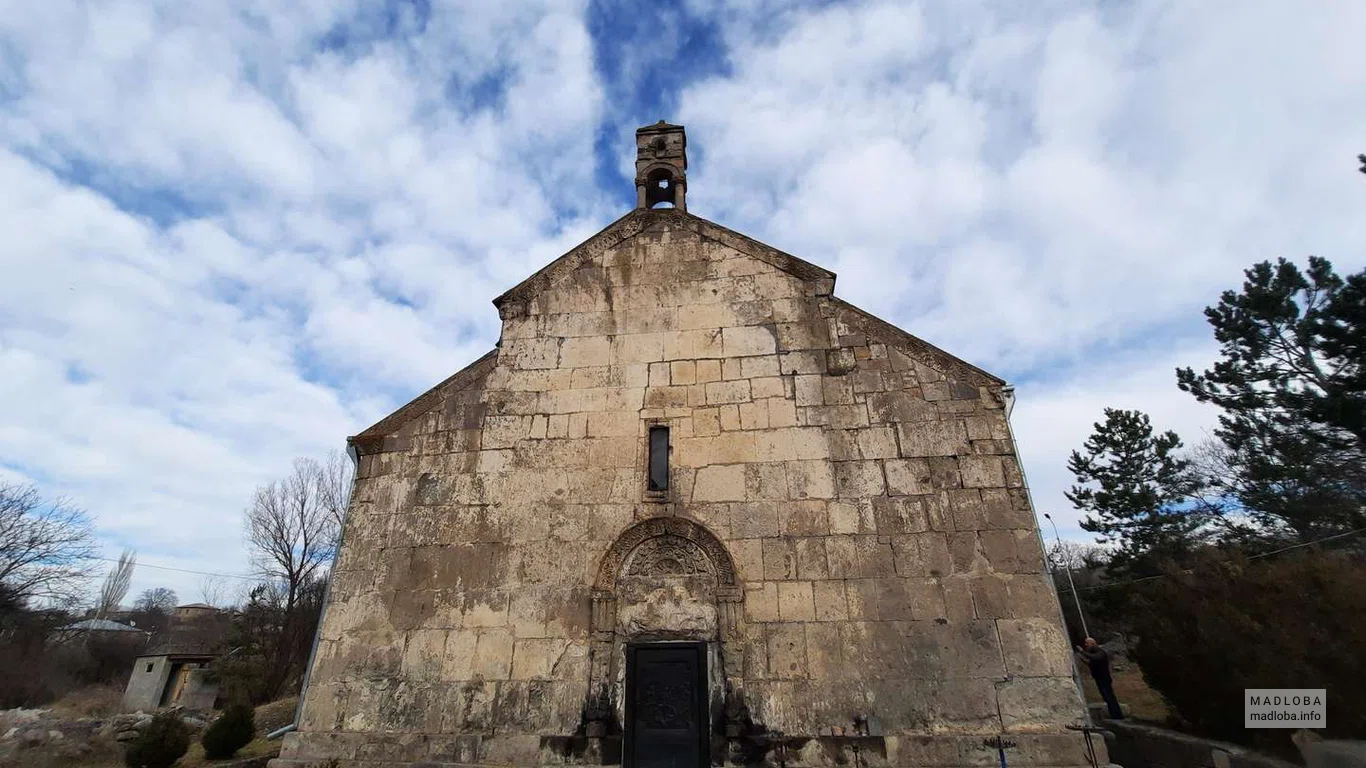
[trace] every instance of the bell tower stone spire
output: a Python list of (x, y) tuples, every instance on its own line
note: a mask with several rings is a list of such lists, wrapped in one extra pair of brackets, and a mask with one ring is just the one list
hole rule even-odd
[(670, 124), (661, 120), (657, 123), (639, 128), (636, 132), (637, 152), (636, 170), (637, 208), (648, 209), (664, 204), (686, 212), (686, 138), (683, 126)]

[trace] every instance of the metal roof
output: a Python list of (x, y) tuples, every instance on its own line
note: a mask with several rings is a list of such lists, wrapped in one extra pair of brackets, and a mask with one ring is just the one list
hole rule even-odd
[(87, 619), (62, 627), (62, 631), (123, 631), (134, 632), (143, 631), (132, 626), (106, 619)]

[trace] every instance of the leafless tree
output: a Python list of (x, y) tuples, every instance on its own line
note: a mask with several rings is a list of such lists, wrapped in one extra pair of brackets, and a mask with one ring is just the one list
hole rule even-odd
[(1232, 476), (1234, 472), (1228, 448), (1220, 441), (1213, 437), (1207, 436), (1189, 450), (1187, 458), (1191, 461), (1192, 466), (1209, 484), (1216, 485)]
[(178, 601), (178, 597), (174, 590), (163, 587), (143, 590), (135, 604), (135, 610), (148, 613), (159, 613), (168, 615), (176, 608)]
[(1235, 542), (1252, 551), (1264, 544), (1279, 545), (1282, 536), (1293, 535), (1273, 525), (1268, 525), (1266, 520), (1259, 521), (1246, 510), (1239, 507), (1234, 500), (1240, 496), (1254, 491), (1244, 483), (1244, 474), (1234, 466), (1234, 458), (1225, 444), (1216, 438), (1208, 435), (1188, 452), (1193, 470), (1202, 477), (1209, 490), (1205, 495), (1193, 501), (1206, 511), (1219, 532), (1220, 538), (1226, 542)]
[(94, 551), (92, 522), (83, 510), (60, 498), (45, 501), (33, 486), (0, 482), (0, 592), (7, 601), (20, 605), (35, 601), (69, 604), (78, 600), (86, 579), (92, 574)]
[(216, 608), (224, 608), (228, 606), (233, 588), (225, 577), (214, 575), (206, 575), (199, 582), (200, 601)]
[(1100, 549), (1097, 545), (1067, 540), (1052, 542), (1047, 548), (1047, 557), (1050, 564), (1055, 567), (1061, 568), (1082, 569), (1087, 568), (1095, 555)]
[(252, 602), (269, 609), (263, 615), (278, 615), (278, 622), (271, 622), (262, 639), (265, 664), (264, 677), (266, 689), (276, 694), (306, 661), (308, 643), (317, 614), (327, 567), (335, 553), (339, 526), (349, 490), (349, 468), (339, 465), (341, 458), (335, 454), (322, 464), (311, 459), (296, 459), (290, 476), (258, 487), (246, 514), (246, 536), (251, 550), (253, 566), (267, 582), (254, 590), (245, 610), (250, 612)]
[(96, 614), (96, 618), (105, 618), (112, 612), (117, 610), (126, 596), (131, 584), (132, 577), (136, 563), (136, 552), (132, 550), (125, 550), (120, 556), (117, 564), (110, 570), (101, 588)]
[(155, 634), (161, 633), (170, 626), (174, 610), (178, 603), (178, 596), (173, 590), (163, 587), (144, 590), (134, 602), (131, 623), (139, 629)]
[(323, 490), (323, 471), (318, 462), (310, 459), (295, 459), (292, 473), (288, 477), (258, 487), (246, 512), (246, 537), (252, 552), (252, 563), (262, 577), (280, 581), (285, 589), (285, 611), (291, 612), (304, 585), (321, 576), (332, 556), (337, 534), (337, 518), (334, 514), (334, 501)]
[[(317, 465), (317, 483), (320, 502), (331, 518), (336, 537), (340, 537), (341, 530), (353, 483), (353, 464), (342, 451), (334, 450), (329, 452), (322, 462)], [(335, 550), (335, 540), (332, 546)]]
[(226, 603), (225, 607), (240, 607), (246, 604), (250, 597), (252, 590), (258, 583), (246, 580), (234, 580), (229, 586), (225, 599)]
[(1056, 576), (1064, 571), (1072, 577), (1061, 576), (1060, 589), (1070, 589), (1074, 583), (1078, 588), (1093, 586), (1101, 582), (1109, 553), (1104, 547), (1091, 543), (1064, 540), (1053, 542), (1047, 549), (1046, 553), (1049, 566)]

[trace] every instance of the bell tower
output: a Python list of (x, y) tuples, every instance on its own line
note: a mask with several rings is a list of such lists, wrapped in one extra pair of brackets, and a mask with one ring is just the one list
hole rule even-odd
[(661, 120), (657, 123), (639, 128), (636, 132), (637, 154), (635, 182), (638, 194), (637, 207), (647, 209), (664, 204), (686, 212), (686, 138), (683, 126), (668, 124)]

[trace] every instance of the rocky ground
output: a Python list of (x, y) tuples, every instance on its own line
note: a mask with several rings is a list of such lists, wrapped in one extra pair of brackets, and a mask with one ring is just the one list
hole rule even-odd
[[(122, 754), (121, 744), (133, 740), (152, 719), (152, 714), (143, 713), (123, 714), (108, 717), (66, 718), (49, 709), (14, 709), (0, 712), (0, 765), (99, 765), (120, 763)], [(183, 711), (181, 717), (195, 734), (201, 732), (207, 723), (203, 715)]]
[[(52, 709), (15, 709), (0, 711), (0, 767), (47, 768), (66, 766), (89, 768), (110, 768), (123, 765), (123, 744), (132, 740), (152, 721), (153, 713), (138, 713), (82, 717)], [(177, 765), (189, 768), (205, 763), (197, 740), (213, 715), (173, 709), (190, 728), (192, 734), (192, 747)], [(292, 705), (286, 701), (258, 708), (258, 731), (263, 726), (273, 729), (288, 721), (285, 713), (292, 717)], [(262, 765), (280, 744), (259, 739), (239, 753), (246, 760), (254, 760)]]

